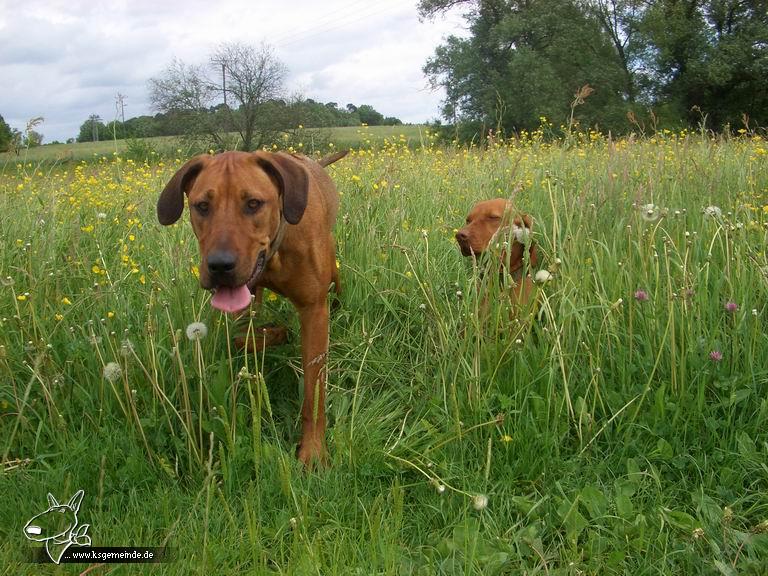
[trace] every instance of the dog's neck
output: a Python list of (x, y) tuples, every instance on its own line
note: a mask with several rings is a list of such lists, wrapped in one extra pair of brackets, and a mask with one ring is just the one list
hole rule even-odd
[(279, 250), (284, 238), (287, 226), (287, 222), (284, 217), (281, 210), (279, 224), (274, 238), (270, 242), (270, 247), (265, 258), (264, 266), (266, 267), (270, 260)]

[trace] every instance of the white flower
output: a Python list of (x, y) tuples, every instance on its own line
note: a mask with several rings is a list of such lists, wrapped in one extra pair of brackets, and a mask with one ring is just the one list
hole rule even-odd
[(98, 214), (97, 212), (97, 219), (101, 220), (105, 220), (107, 218), (107, 214), (103, 212), (99, 212)]
[(640, 208), (641, 217), (648, 222), (652, 222), (658, 220), (661, 214), (660, 210), (658, 206), (652, 203), (644, 204)]
[(483, 494), (477, 494), (472, 499), (472, 505), (475, 510), (480, 511), (484, 510), (488, 504), (488, 497)]
[(121, 376), (122, 371), (120, 365), (115, 362), (109, 362), (104, 366), (103, 371), (103, 376), (108, 382), (112, 383), (116, 382)]
[(537, 283), (543, 283), (547, 282), (552, 279), (552, 275), (546, 268), (541, 270), (537, 271), (534, 277), (534, 281)]
[(186, 331), (187, 338), (191, 341), (195, 341), (200, 340), (206, 337), (208, 331), (207, 327), (204, 323), (200, 322), (193, 322), (187, 326)]
[(530, 241), (530, 237), (531, 233), (530, 229), (524, 226), (518, 226), (513, 223), (512, 226), (512, 231), (513, 235), (518, 242), (525, 245)]
[(718, 219), (722, 217), (722, 212), (720, 208), (713, 205), (711, 205), (704, 208), (704, 214), (711, 217)]

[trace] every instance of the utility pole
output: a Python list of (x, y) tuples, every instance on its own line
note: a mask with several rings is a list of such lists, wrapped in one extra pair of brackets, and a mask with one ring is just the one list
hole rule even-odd
[(92, 114), (89, 118), (92, 128), (92, 142), (99, 142), (99, 126), (98, 126), (101, 121), (100, 115)]
[(125, 122), (125, 118), (124, 111), (126, 96), (125, 96), (118, 92), (116, 96), (116, 115), (120, 115), (122, 124), (126, 123)]
[(226, 109), (227, 106), (227, 101), (226, 80), (225, 65), (226, 64), (222, 63), (222, 89), (224, 101), (224, 105)]

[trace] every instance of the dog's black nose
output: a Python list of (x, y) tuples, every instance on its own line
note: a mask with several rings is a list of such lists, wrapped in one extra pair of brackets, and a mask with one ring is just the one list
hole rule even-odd
[(461, 230), (456, 233), (455, 237), (457, 241), (461, 243), (465, 243), (468, 239), (468, 236), (466, 232), (462, 230)]
[(224, 275), (231, 274), (235, 269), (237, 261), (237, 255), (231, 252), (222, 250), (216, 250), (209, 253), (207, 260), (208, 269), (211, 274), (218, 275)]

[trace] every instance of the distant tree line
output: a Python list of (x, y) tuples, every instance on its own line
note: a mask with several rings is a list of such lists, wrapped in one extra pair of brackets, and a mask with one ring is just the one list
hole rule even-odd
[[(300, 125), (306, 128), (321, 128), (347, 126), (357, 126), (363, 123), (373, 126), (384, 125), (397, 125), (402, 123), (398, 118), (386, 117), (369, 105), (360, 105), (348, 104), (342, 109), (334, 102), (322, 103), (309, 99), (297, 99), (291, 102), (283, 100), (275, 100), (263, 103), (261, 113), (268, 115), (277, 128), (286, 130), (293, 129)], [(92, 114), (80, 127), (77, 142), (84, 142), (116, 139), (145, 138), (159, 136), (175, 136), (186, 135), (196, 130), (200, 123), (200, 112), (193, 110), (173, 110), (166, 112), (160, 112), (152, 116), (144, 115), (128, 119), (124, 122), (117, 120), (105, 122), (98, 116)], [(222, 103), (209, 108), (203, 113), (211, 124), (224, 124), (230, 112)]]
[(447, 95), (441, 113), (450, 123), (465, 127), (468, 134), (482, 128), (501, 128), (508, 132), (535, 129), (543, 116), (556, 124), (572, 122), (616, 132), (697, 126), (718, 129), (768, 126), (768, 0), (419, 0), (420, 16), (430, 19), (454, 7), (464, 7), (469, 35), (463, 38), (452, 36), (439, 46), (423, 68), (434, 86), (444, 88)]

